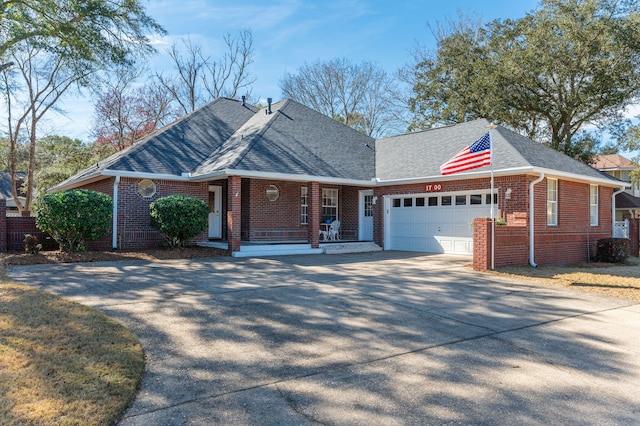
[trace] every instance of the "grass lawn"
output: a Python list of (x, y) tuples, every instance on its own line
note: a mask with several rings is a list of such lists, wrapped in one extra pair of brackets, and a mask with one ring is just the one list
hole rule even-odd
[(0, 425), (46, 424), (67, 425), (108, 425), (114, 422), (132, 399), (143, 374), (144, 362), (143, 350), (137, 338), (115, 321), (92, 309), (9, 280), (0, 264)]
[(536, 280), (545, 284), (568, 287), (574, 289), (627, 299), (636, 302), (640, 302), (640, 258), (628, 258), (624, 264), (588, 263), (570, 266), (539, 266), (535, 268), (529, 266), (500, 268), (494, 273)]

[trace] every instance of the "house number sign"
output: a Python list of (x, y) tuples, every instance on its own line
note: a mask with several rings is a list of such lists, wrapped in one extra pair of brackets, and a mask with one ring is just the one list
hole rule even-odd
[(443, 184), (427, 184), (426, 187), (426, 192), (441, 192), (443, 188), (442, 185)]

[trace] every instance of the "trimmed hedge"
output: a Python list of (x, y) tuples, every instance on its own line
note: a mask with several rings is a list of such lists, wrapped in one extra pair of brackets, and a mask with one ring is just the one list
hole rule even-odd
[(195, 197), (177, 194), (157, 199), (157, 200), (150, 204), (150, 225), (161, 233), (170, 247), (179, 247), (187, 245), (191, 239), (207, 229), (209, 208), (205, 202)]
[(597, 241), (596, 260), (600, 262), (617, 263), (623, 262), (625, 260), (629, 257), (629, 246), (630, 240), (622, 238), (605, 238)]
[(103, 193), (81, 189), (53, 193), (45, 195), (38, 200), (35, 205), (36, 219), (36, 225), (40, 230), (49, 234), (58, 243), (62, 251), (86, 251), (86, 240), (95, 240), (108, 234), (110, 230), (113, 205), (112, 198)]

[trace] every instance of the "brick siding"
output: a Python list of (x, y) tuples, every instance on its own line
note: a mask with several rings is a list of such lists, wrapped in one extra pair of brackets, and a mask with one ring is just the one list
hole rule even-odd
[(6, 199), (0, 199), (0, 252), (5, 252), (8, 250), (7, 241), (7, 227), (6, 204)]
[[(535, 213), (534, 262), (539, 265), (576, 263), (595, 260), (596, 240), (611, 237), (611, 204), (613, 189), (599, 186), (598, 214), (599, 218), (597, 226), (590, 226), (589, 197), (590, 185), (586, 184), (562, 180), (558, 180), (558, 218), (556, 226), (547, 225), (547, 179), (534, 186), (535, 202)], [(495, 266), (523, 265), (529, 263), (529, 239), (528, 214), (517, 217), (517, 222), (526, 222), (528, 226), (495, 226)], [(480, 270), (488, 269), (491, 255), (490, 232), (490, 219), (476, 219), (474, 223), (474, 268)]]
[[(310, 241), (308, 237), (319, 230), (319, 223), (315, 224), (311, 223), (313, 211), (320, 214), (322, 189), (333, 188), (338, 190), (338, 218), (341, 222), (341, 239), (357, 240), (358, 236), (359, 210), (359, 192), (362, 188), (349, 186), (331, 185), (318, 185), (318, 206), (314, 208), (311, 201), (313, 183), (251, 179), (242, 179), (242, 241)], [(301, 187), (308, 187), (308, 224), (301, 224)], [(279, 191), (279, 199), (270, 202), (266, 197), (265, 192), (268, 185), (275, 185)]]
[[(240, 241), (310, 241), (314, 246), (318, 244), (317, 235), (322, 188), (338, 188), (338, 216), (342, 223), (341, 230), (342, 238), (356, 240), (358, 236), (359, 206), (359, 191), (366, 188), (303, 182), (232, 178), (201, 183), (154, 180), (157, 192), (151, 197), (142, 197), (136, 189), (140, 179), (122, 178), (118, 187), (118, 246), (123, 249), (142, 249), (163, 245), (162, 236), (149, 225), (149, 204), (158, 198), (177, 193), (195, 196), (208, 203), (209, 184), (223, 187), (223, 238), (230, 240), (230, 248), (238, 250)], [(570, 263), (592, 259), (595, 253), (595, 241), (611, 236), (611, 188), (599, 187), (599, 222), (597, 226), (589, 225), (589, 185), (559, 179), (558, 184), (558, 226), (548, 226), (546, 217), (547, 179), (535, 185), (535, 260), (537, 264)], [(529, 260), (528, 216), (529, 212), (529, 184), (536, 176), (519, 175), (496, 178), (494, 184), (498, 194), (498, 216), (506, 220), (508, 226), (496, 226), (496, 266), (527, 264)], [(384, 197), (405, 194), (428, 193), (423, 183), (375, 187), (373, 192), (378, 201), (372, 207), (374, 218), (374, 242), (384, 246)], [(0, 221), (0, 250), (15, 249), (21, 249), (23, 234), (37, 232), (33, 219), (16, 217), (14, 222)], [(484, 218), (478, 222), (474, 221), (474, 267), (486, 269), (490, 263), (490, 233), (490, 222)], [(490, 189), (489, 178), (439, 182), (442, 192), (461, 192)], [(309, 211), (308, 224), (300, 224), (300, 193), (303, 186), (308, 188)], [(114, 177), (83, 186), (113, 196)], [(90, 249), (110, 249), (113, 237), (109, 235), (88, 245)], [(266, 199), (265, 190), (270, 185), (277, 185), (280, 197), (274, 201)], [(638, 233), (638, 220), (631, 224), (632, 232)], [(195, 241), (208, 239), (206, 232), (197, 237)], [(511, 196), (507, 200), (504, 193), (511, 188)], [(0, 201), (0, 213), (7, 207)], [(234, 235), (228, 236), (229, 229), (233, 229)]]
[[(138, 193), (137, 184), (142, 179), (132, 178), (122, 178), (118, 185), (118, 231), (117, 242), (118, 248), (125, 250), (132, 250), (158, 247), (164, 245), (164, 240), (161, 234), (149, 225), (149, 205), (159, 198), (175, 194), (194, 196), (208, 203), (208, 183), (181, 182), (165, 180), (152, 180), (156, 186), (156, 193), (150, 197), (144, 197)], [(113, 197), (113, 189), (115, 178), (109, 178), (86, 185), (81, 188), (98, 191)], [(90, 250), (97, 250), (112, 249), (112, 230), (108, 235), (98, 240), (87, 243)], [(206, 239), (206, 233), (202, 233), (192, 241), (198, 241)]]
[(23, 242), (25, 234), (30, 234), (36, 237), (39, 243), (43, 245), (43, 250), (54, 250), (58, 249), (58, 245), (48, 234), (41, 231), (36, 227), (35, 217), (27, 216), (6, 216), (6, 199), (0, 199), (0, 252), (13, 251), (24, 251), (24, 244)]
[(636, 257), (640, 257), (640, 219), (629, 219), (629, 224), (630, 246), (630, 255)]

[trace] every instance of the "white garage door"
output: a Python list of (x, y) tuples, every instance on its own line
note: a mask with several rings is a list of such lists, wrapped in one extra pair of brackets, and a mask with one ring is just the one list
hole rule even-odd
[(389, 249), (394, 250), (455, 254), (473, 254), (472, 222), (475, 217), (488, 217), (491, 213), (491, 198), (489, 194), (481, 193), (461, 193), (448, 195), (406, 195), (401, 198), (394, 198), (390, 200), (388, 230)]

